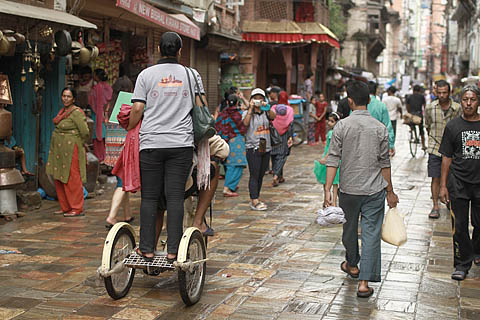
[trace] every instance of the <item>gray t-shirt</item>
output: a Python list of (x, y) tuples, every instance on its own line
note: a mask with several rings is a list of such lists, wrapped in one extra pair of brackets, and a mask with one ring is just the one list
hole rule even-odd
[[(142, 123), (140, 130), (140, 150), (154, 148), (171, 148), (190, 147), (194, 146), (193, 124), (190, 112), (193, 107), (191, 93), (186, 70), (181, 64), (175, 63), (173, 59), (168, 59), (167, 61), (150, 67), (142, 71), (138, 76), (132, 98), (132, 102), (141, 102), (145, 103), (145, 108)], [(201, 93), (205, 93), (201, 77), (195, 69), (191, 69), (196, 77), (200, 88), (196, 87), (194, 78), (190, 71), (189, 75), (192, 87), (196, 94)]]
[[(266, 112), (261, 112), (260, 114), (253, 112), (251, 118), (246, 135), (246, 149), (255, 149), (259, 147), (260, 138), (266, 139), (266, 152), (270, 152), (271, 150), (270, 132), (269, 127), (269, 120), (267, 116)], [(243, 119), (247, 115), (247, 111), (243, 112), (242, 117)]]

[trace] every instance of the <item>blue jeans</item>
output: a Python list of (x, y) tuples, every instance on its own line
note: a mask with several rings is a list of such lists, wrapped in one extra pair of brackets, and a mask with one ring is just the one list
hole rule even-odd
[[(368, 196), (339, 193), (339, 204), (345, 213), (346, 222), (343, 226), (343, 232), (342, 241), (346, 250), (346, 259), (350, 267), (357, 267), (360, 261), (360, 269), (359, 280), (363, 280), (375, 282), (381, 281), (381, 233), (385, 209), (385, 198), (386, 192), (383, 190), (375, 194)], [(361, 257), (359, 252), (358, 237), (358, 221), (361, 213), (361, 230), (362, 252)]]
[(244, 167), (242, 166), (233, 166), (227, 165), (225, 166), (226, 170), (224, 186), (225, 187), (229, 188), (231, 191), (235, 191), (240, 181), (243, 174)]

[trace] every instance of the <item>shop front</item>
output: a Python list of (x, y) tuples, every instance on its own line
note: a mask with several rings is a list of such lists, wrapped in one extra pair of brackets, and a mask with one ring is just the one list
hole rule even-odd
[[(21, 147), (24, 151), (26, 163), (26, 171), (34, 173), (38, 177), (39, 165), (47, 160), (51, 133), (53, 129), (53, 119), (61, 107), (60, 98), (60, 93), (66, 82), (66, 56), (70, 53), (71, 35), (79, 30), (96, 29), (95, 25), (65, 12), (8, 1), (0, 0), (0, 44), (0, 73), (8, 82), (11, 93), (11, 102), (6, 107), (12, 114), (13, 135), (10, 139), (10, 146)], [(34, 179), (34, 184), (38, 185), (38, 180)]]
[(243, 73), (252, 73), (256, 75), (256, 86), (265, 88), (272, 84), (284, 88), (289, 93), (302, 94), (304, 80), (310, 72), (313, 76), (312, 80), (315, 84), (315, 89), (325, 91), (326, 87), (325, 81), (328, 64), (328, 56), (330, 48), (339, 48), (338, 40), (330, 30), (321, 24), (316, 22), (298, 23), (291, 21), (274, 22), (270, 21), (245, 21), (242, 34), (243, 40), (247, 44), (241, 54), (241, 60), (245, 62), (242, 66)]

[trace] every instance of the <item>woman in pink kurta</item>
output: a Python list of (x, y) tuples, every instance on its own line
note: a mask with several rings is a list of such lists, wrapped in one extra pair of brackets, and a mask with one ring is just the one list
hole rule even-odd
[(96, 69), (94, 72), (94, 79), (96, 82), (89, 94), (89, 105), (93, 112), (93, 117), (95, 124), (93, 138), (93, 152), (102, 164), (105, 158), (105, 135), (106, 131), (105, 124), (105, 111), (108, 110), (108, 105), (112, 97), (113, 90), (107, 81), (108, 78), (104, 70), (100, 69)]

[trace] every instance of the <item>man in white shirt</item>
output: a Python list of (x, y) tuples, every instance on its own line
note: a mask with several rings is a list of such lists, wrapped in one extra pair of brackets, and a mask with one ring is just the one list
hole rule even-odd
[(387, 94), (388, 94), (382, 101), (384, 102), (387, 107), (394, 132), (396, 138), (396, 135), (397, 112), (401, 113), (402, 109), (402, 104), (401, 100), (397, 97), (396, 98), (395, 93), (397, 90), (394, 86), (390, 86), (387, 90)]

